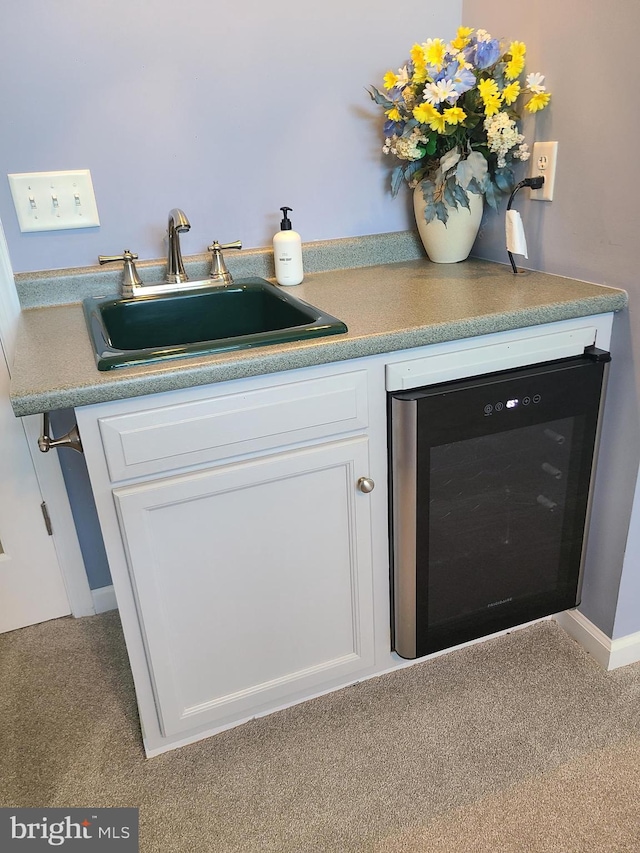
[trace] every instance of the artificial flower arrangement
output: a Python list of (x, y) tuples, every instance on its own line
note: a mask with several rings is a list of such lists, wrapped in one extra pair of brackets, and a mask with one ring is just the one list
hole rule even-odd
[(402, 161), (392, 170), (391, 193), (396, 196), (404, 179), (412, 189), (421, 184), (425, 202), (425, 218), (428, 223), (436, 218), (446, 224), (448, 217), (447, 207), (469, 207), (469, 191), (483, 196), (496, 211), (500, 197), (512, 190), (515, 182), (512, 164), (529, 159), (529, 151), (517, 124), (520, 118), (518, 102), (530, 113), (545, 109), (551, 97), (543, 84), (544, 75), (531, 73), (521, 82), (525, 66), (526, 45), (515, 40), (506, 47), (484, 30), (460, 26), (455, 39), (448, 44), (438, 37), (412, 47), (410, 61), (395, 73), (389, 70), (383, 79), (385, 94), (372, 86), (369, 94), (385, 111), (383, 151)]

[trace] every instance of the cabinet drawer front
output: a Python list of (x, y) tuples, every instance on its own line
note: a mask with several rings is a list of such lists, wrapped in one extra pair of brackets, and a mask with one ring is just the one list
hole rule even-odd
[(365, 370), (350, 373), (262, 388), (100, 419), (99, 426), (111, 480), (117, 481), (228, 458), (309, 440), (366, 428), (368, 424), (367, 377)]

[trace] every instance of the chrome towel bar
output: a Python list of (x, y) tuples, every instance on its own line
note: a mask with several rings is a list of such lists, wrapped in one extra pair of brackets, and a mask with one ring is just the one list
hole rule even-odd
[(41, 452), (45, 453), (54, 448), (69, 448), (78, 452), (83, 453), (82, 443), (77, 425), (76, 423), (68, 433), (56, 439), (50, 435), (50, 423), (49, 412), (43, 413), (43, 427), (42, 434), (38, 439), (38, 446)]

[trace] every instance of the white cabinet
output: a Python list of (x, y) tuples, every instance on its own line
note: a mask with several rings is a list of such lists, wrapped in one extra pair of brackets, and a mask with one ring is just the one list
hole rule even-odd
[(157, 701), (161, 729), (165, 736), (182, 734), (205, 724), (214, 726), (232, 713), (246, 716), (263, 703), (283, 704), (293, 689), (317, 691), (331, 678), (348, 676), (373, 664), (369, 497), (356, 489), (359, 473), (368, 471), (367, 439), (362, 437), (263, 457), (115, 490), (114, 495), (132, 571), (150, 674)]
[[(372, 561), (372, 502), (377, 500), (384, 520), (386, 489), (368, 494), (359, 489), (359, 479), (372, 476), (369, 431), (369, 373), (349, 367), (315, 369), (81, 408), (77, 413), (134, 676), (146, 749), (150, 755), (345, 684), (373, 671), (375, 662), (374, 597)], [(381, 429), (385, 429), (381, 373), (378, 378)]]

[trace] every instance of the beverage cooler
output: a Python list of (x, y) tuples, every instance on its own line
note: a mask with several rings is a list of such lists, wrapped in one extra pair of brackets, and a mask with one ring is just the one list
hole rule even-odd
[(580, 356), (442, 384), (389, 393), (389, 408), (393, 645), (400, 657), (415, 658), (573, 607), (579, 603), (586, 535), (604, 387), (610, 355), (591, 346)]

